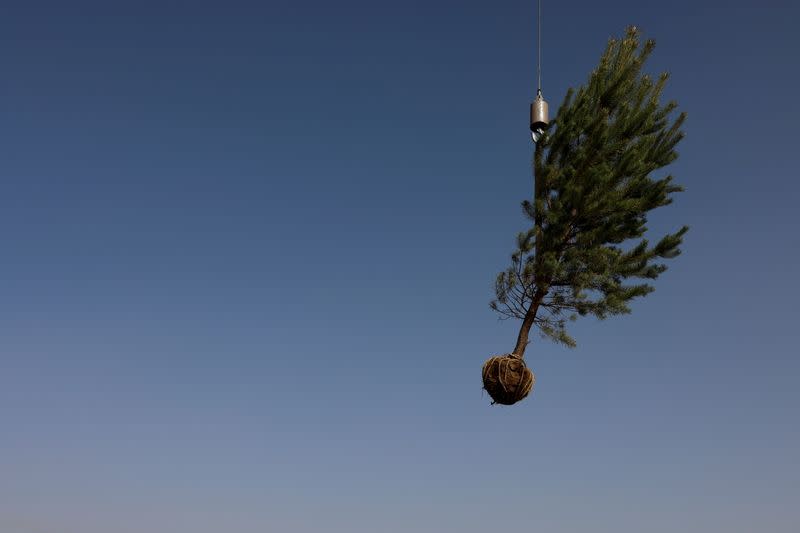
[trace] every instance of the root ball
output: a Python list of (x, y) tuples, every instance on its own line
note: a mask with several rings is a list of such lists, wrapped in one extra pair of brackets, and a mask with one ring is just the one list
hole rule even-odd
[(528, 396), (532, 389), (535, 381), (535, 377), (532, 371), (528, 369), (523, 359), (515, 354), (505, 354), (507, 355), (493, 356), (484, 363), (482, 373), (484, 389), (488, 392), (494, 403), (505, 405), (513, 405)]

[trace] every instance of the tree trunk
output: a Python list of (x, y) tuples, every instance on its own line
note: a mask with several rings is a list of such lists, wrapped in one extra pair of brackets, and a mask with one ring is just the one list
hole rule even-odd
[[(543, 143), (537, 143), (535, 147), (533, 172), (534, 176), (534, 206), (535, 212), (534, 223), (537, 233), (535, 255), (537, 279), (541, 271), (539, 264), (542, 251), (541, 247), (542, 229), (542, 214), (536, 201), (542, 201), (545, 188), (543, 180), (543, 158), (544, 154)], [(512, 353), (524, 359), (524, 353), (529, 341), (529, 333), (534, 323), (541, 302), (547, 292), (540, 284), (536, 290), (530, 306), (527, 311), (520, 328), (516, 345)]]
[(538, 289), (521, 325), (516, 345), (512, 353), (517, 355), (521, 358), (524, 358), (524, 353), (529, 341), (529, 333), (534, 323), (539, 306), (545, 294), (540, 291)]

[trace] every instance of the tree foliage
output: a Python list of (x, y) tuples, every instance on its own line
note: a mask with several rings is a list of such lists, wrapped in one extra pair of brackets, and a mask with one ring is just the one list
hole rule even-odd
[(568, 91), (543, 139), (536, 146), (534, 158), (535, 200), (523, 202), (523, 211), (533, 226), (519, 234), (510, 266), (496, 278), (496, 297), (490, 305), (504, 317), (524, 320), (514, 353), (523, 355), (530, 327), (536, 327), (543, 336), (572, 347), (576, 341), (567, 333), (567, 322), (585, 314), (601, 318), (630, 312), (630, 302), (655, 290), (651, 282), (667, 269), (663, 260), (677, 257), (687, 226), (652, 243), (645, 238), (648, 212), (672, 202), (672, 194), (683, 190), (670, 176), (656, 173), (677, 159), (676, 146), (683, 137), (684, 113), (676, 114), (676, 102), (660, 102), (668, 73), (653, 79), (642, 70), (656, 43), (650, 39), (641, 44), (638, 29), (629, 27), (624, 38), (610, 40), (597, 66), (584, 86)]

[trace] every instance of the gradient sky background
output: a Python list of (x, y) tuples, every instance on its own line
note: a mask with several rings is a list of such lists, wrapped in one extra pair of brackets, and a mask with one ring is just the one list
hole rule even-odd
[(480, 366), (487, 356), (512, 349), (517, 324), (499, 321), (488, 308), (494, 275), (505, 266), (524, 219), (518, 206), (531, 189), (527, 109), (534, 92), (534, 1), (473, 1), (47, 2), (5, 0), (0, 9), (0, 529), (3, 533), (438, 532), (539, 531), (552, 533), (795, 532), (800, 521), (798, 267), (798, 16), (795, 2), (545, 2), (544, 91), (554, 109), (568, 86), (583, 83), (609, 38), (634, 22), (659, 43), (648, 70), (674, 73), (667, 91), (690, 115), (674, 174), (689, 190), (651, 220), (656, 232), (691, 224), (684, 252), (631, 316), (576, 324), (577, 350), (535, 340), (528, 355), (538, 379), (533, 397), (513, 408), (491, 407), (480, 386)]

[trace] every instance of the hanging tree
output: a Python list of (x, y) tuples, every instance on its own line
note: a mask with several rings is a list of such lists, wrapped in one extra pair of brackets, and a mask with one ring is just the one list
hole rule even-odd
[(522, 320), (515, 347), (510, 354), (492, 357), (483, 366), (483, 384), (495, 403), (511, 405), (528, 396), (535, 379), (523, 360), (532, 327), (543, 336), (573, 348), (576, 341), (567, 333), (566, 322), (590, 314), (600, 319), (630, 312), (629, 302), (655, 290), (650, 283), (667, 269), (662, 260), (677, 257), (687, 227), (662, 237), (652, 245), (645, 237), (648, 212), (672, 202), (671, 194), (682, 190), (669, 175), (655, 176), (656, 172), (677, 159), (675, 148), (683, 136), (684, 112), (673, 118), (676, 102), (661, 103), (661, 95), (669, 75), (663, 73), (656, 80), (641, 71), (655, 44), (651, 39), (641, 43), (638, 30), (631, 26), (622, 40), (611, 39), (597, 66), (583, 87), (569, 90), (555, 117), (536, 144), (533, 166), (535, 180), (534, 201), (523, 201), (522, 208), (533, 227), (518, 234), (510, 266), (496, 278), (496, 298), (489, 305), (503, 317)]

